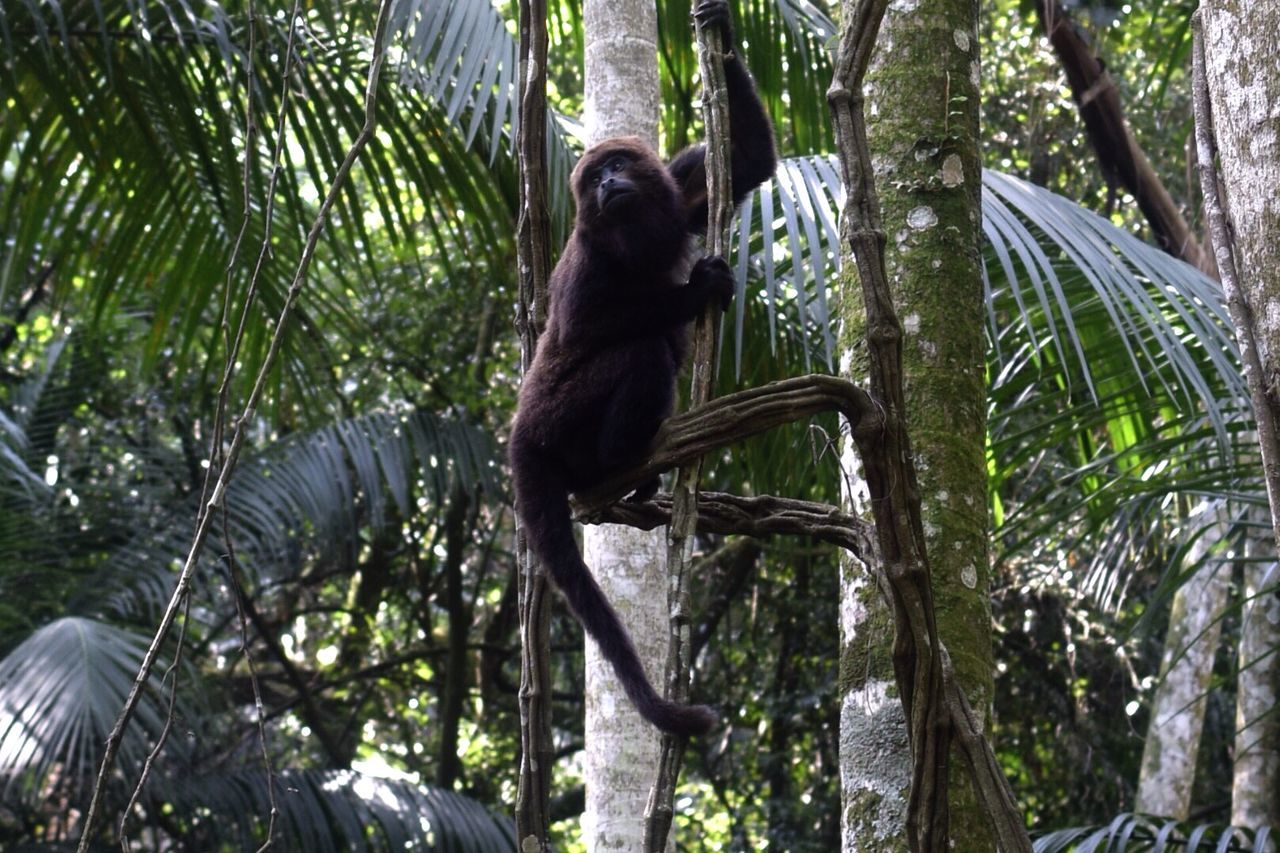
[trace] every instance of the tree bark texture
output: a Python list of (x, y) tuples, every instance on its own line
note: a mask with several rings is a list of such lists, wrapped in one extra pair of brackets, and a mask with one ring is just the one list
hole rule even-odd
[[(641, 849), (644, 809), (659, 759), (659, 735), (628, 702), (610, 666), (602, 659), (593, 643), (586, 641), (586, 702), (584, 776), (587, 797), (581, 834), (588, 851)], [(657, 150), (659, 92), (656, 7), (648, 0), (588, 0), (583, 5), (585, 123), (588, 146), (617, 135), (639, 136)], [(666, 531), (605, 525), (584, 528), (584, 558), (608, 599), (614, 603), (655, 683), (660, 675), (656, 664), (667, 656)]]
[(1221, 544), (1229, 529), (1222, 505), (1211, 505), (1199, 510), (1215, 519), (1189, 549), (1185, 562), (1191, 566), (1199, 564), (1191, 578), (1178, 589), (1173, 601), (1160, 667), (1160, 682), (1154, 696), (1141, 765), (1135, 811), (1186, 820), (1190, 814), (1197, 759), (1223, 613), (1227, 604), (1231, 578), (1231, 568), (1211, 553)]
[[(939, 635), (950, 654), (960, 682), (986, 729), (993, 688), (990, 626), (987, 480), (985, 463), (986, 413), (985, 311), (980, 256), (980, 165), (978, 153), (978, 3), (974, 0), (935, 0), (915, 10), (892, 4), (886, 12), (867, 78), (868, 138), (887, 243), (885, 261), (895, 308), (902, 321), (902, 361), (906, 426), (915, 464), (928, 483), (920, 495)], [(952, 762), (949, 780), (951, 835), (955, 850), (991, 850), (992, 841), (961, 762)]]
[[(588, 851), (635, 851), (642, 847), (644, 811), (659, 758), (659, 733), (641, 717), (627, 698), (611, 667), (590, 641), (586, 649), (586, 745), (583, 770), (587, 800), (582, 820), (582, 839)], [(666, 538), (662, 530), (643, 530), (613, 524), (587, 527), (584, 539), (584, 557), (628, 628), (651, 681), (658, 682), (667, 646), (666, 574), (665, 570)]]
[(1280, 539), (1280, 200), (1274, 190), (1280, 180), (1280, 7), (1233, 0), (1205, 1), (1195, 16), (1194, 76), (1197, 156), (1216, 255), (1249, 389), (1270, 511), (1270, 536), (1250, 544), (1245, 581), (1247, 617), (1242, 624), (1232, 811), (1233, 821), (1252, 826), (1280, 824), (1280, 722), (1273, 711), (1280, 681), (1280, 664), (1274, 651), (1280, 631), (1280, 602), (1277, 598), (1276, 546)]
[[(679, 466), (672, 488), (672, 510), (668, 533), (667, 561), (669, 625), (668, 649), (664, 680), (664, 697), (671, 701), (687, 703), (692, 662), (690, 652), (692, 619), (687, 580), (698, 516), (698, 493), (702, 464), (701, 456)], [(725, 258), (729, 256), (729, 227), (734, 207), (730, 190), (730, 150), (727, 82), (724, 69), (724, 46), (719, 26), (705, 27), (697, 21), (696, 40), (702, 84), (708, 212), (706, 239), (708, 254)], [(662, 735), (658, 771), (647, 808), (644, 850), (657, 853), (667, 848), (674, 809), (674, 798), (685, 747), (685, 739), (666, 733)], [(721, 311), (710, 303), (695, 321), (691, 349), (691, 381), (689, 407), (705, 405), (713, 396), (718, 362), (716, 355)]]
[[(545, 326), (550, 265), (550, 221), (546, 193), (546, 67), (547, 45), (545, 0), (520, 0), (520, 102), (517, 146), (520, 175), (520, 212), (517, 224), (517, 248), (520, 289), (516, 323), (521, 343), (521, 369), (527, 370), (533, 358), (538, 332)], [(520, 853), (549, 851), (549, 808), (554, 749), (551, 729), (550, 618), (551, 588), (544, 568), (538, 565), (525, 541), (523, 531), (517, 521), (516, 550), (518, 568), (521, 651), (521, 679), (519, 695), (521, 750), (515, 815)]]
[(1258, 3), (1251, 0), (1215, 0), (1204, 2), (1196, 18), (1201, 34), (1197, 77), (1207, 86), (1210, 110), (1197, 103), (1197, 150), (1202, 179), (1214, 184), (1213, 154), (1216, 146), (1226, 221), (1214, 226), (1218, 194), (1205, 195), (1219, 266), (1232, 268), (1233, 276), (1223, 270), (1222, 282), (1239, 342), (1246, 380), (1250, 389), (1271, 510), (1273, 534), (1280, 540), (1280, 194), (1273, 190), (1280, 185), (1280, 7), (1275, 3)]
[(1280, 695), (1280, 610), (1276, 586), (1280, 581), (1280, 563), (1276, 559), (1275, 541), (1269, 534), (1266, 512), (1259, 507), (1251, 516), (1243, 551), (1244, 561), (1243, 605), (1238, 659), (1236, 729), (1233, 757), (1232, 824), (1254, 828), (1269, 826), (1280, 832), (1280, 718), (1275, 714)]
[[(983, 735), (983, 725), (959, 688), (951, 662), (938, 637), (916, 466), (906, 428), (903, 383), (903, 327), (894, 308), (884, 261), (885, 235), (875, 184), (864, 113), (863, 81), (887, 1), (883, 0), (844, 0), (834, 77), (827, 94), (837, 142), (846, 197), (840, 217), (844, 264), (857, 267), (866, 313), (866, 342), (870, 397), (884, 410), (884, 428), (872, 436), (854, 431), (869, 494), (882, 566), (894, 613), (893, 665), (912, 751), (911, 788), (906, 811), (907, 839), (913, 851), (950, 849), (947, 794), (950, 745), (953, 734), (972, 775), (975, 791), (1001, 848), (1007, 851), (1031, 851), (1030, 842), (1009, 788)], [(973, 33), (956, 31), (954, 38), (961, 43)]]

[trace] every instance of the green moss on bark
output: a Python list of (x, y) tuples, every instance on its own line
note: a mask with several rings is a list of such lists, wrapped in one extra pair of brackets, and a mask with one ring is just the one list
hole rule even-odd
[[(960, 680), (976, 709), (985, 713), (993, 691), (990, 629), (987, 483), (985, 467), (985, 317), (980, 266), (980, 166), (978, 158), (977, 5), (969, 0), (895, 3), (886, 17), (868, 81), (869, 134), (887, 241), (887, 268), (904, 334), (907, 420), (920, 482), (939, 633), (950, 652)], [(953, 755), (951, 810), (953, 850), (990, 851), (993, 846), (959, 755)]]

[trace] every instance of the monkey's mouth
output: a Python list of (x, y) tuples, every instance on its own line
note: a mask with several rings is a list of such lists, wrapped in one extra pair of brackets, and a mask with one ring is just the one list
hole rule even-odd
[(616, 207), (620, 204), (636, 194), (635, 190), (627, 188), (620, 188), (609, 191), (604, 197), (602, 201), (602, 209), (607, 210)]

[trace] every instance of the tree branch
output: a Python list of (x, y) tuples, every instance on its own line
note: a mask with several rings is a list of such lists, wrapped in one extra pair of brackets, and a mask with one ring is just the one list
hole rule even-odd
[[(748, 535), (761, 538), (780, 534), (807, 536), (845, 548), (864, 561), (873, 550), (873, 529), (870, 524), (827, 504), (770, 496), (743, 497), (724, 493), (700, 492), (697, 530), (701, 533)], [(660, 494), (643, 503), (616, 503), (599, 510), (589, 517), (578, 517), (584, 523), (605, 523), (624, 524), (647, 530), (669, 523), (673, 498), (666, 494)]]
[(885, 424), (882, 410), (866, 392), (851, 382), (832, 376), (812, 374), (782, 380), (731, 394), (670, 418), (660, 428), (644, 462), (614, 476), (599, 486), (575, 496), (575, 506), (579, 514), (590, 518), (655, 476), (715, 450), (776, 427), (823, 412), (835, 411), (846, 417), (855, 436), (871, 437), (883, 431)]
[(1218, 277), (1214, 256), (1203, 249), (1131, 131), (1116, 87), (1101, 61), (1056, 0), (1037, 0), (1036, 4), (1043, 29), (1061, 63), (1079, 110), (1088, 137), (1108, 184), (1118, 184), (1133, 195), (1149, 224), (1158, 244), (1169, 254), (1182, 259), (1212, 277)]
[[(550, 222), (546, 197), (546, 63), (548, 43), (545, 0), (520, 0), (520, 103), (517, 142), (520, 182), (520, 212), (517, 227), (517, 249), (520, 289), (516, 325), (521, 339), (521, 369), (526, 372), (533, 358), (538, 332), (545, 326), (550, 265)], [(521, 681), (518, 702), (520, 714), (521, 751), (515, 815), (521, 852), (550, 851), (549, 828), (551, 771), (554, 760), (551, 724), (550, 623), (550, 590), (545, 568), (538, 565), (529, 549), (517, 513), (516, 542), (521, 648)]]

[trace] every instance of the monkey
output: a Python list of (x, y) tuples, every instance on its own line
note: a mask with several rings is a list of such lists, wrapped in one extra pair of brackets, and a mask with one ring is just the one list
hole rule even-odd
[[(583, 560), (574, 537), (568, 498), (643, 460), (660, 425), (673, 411), (676, 378), (686, 356), (690, 323), (711, 303), (726, 309), (734, 293), (733, 273), (722, 258), (710, 256), (697, 260), (683, 285), (678, 280), (692, 235), (705, 232), (707, 217), (705, 145), (690, 146), (665, 165), (639, 137), (616, 137), (586, 150), (570, 177), (576, 207), (574, 226), (548, 284), (548, 319), (521, 387), (508, 443), (517, 509), (531, 548), (613, 669), (638, 712), (661, 730), (684, 737), (707, 733), (718, 719), (711, 707), (667, 702), (651, 686), (631, 639)], [(731, 190), (735, 206), (773, 174), (777, 162), (772, 125), (742, 60), (730, 51), (725, 62), (730, 116)], [(693, 14), (706, 26), (719, 26), (729, 52), (734, 44), (727, 0), (698, 0)], [(628, 500), (648, 500), (659, 486), (656, 480), (639, 488)]]

